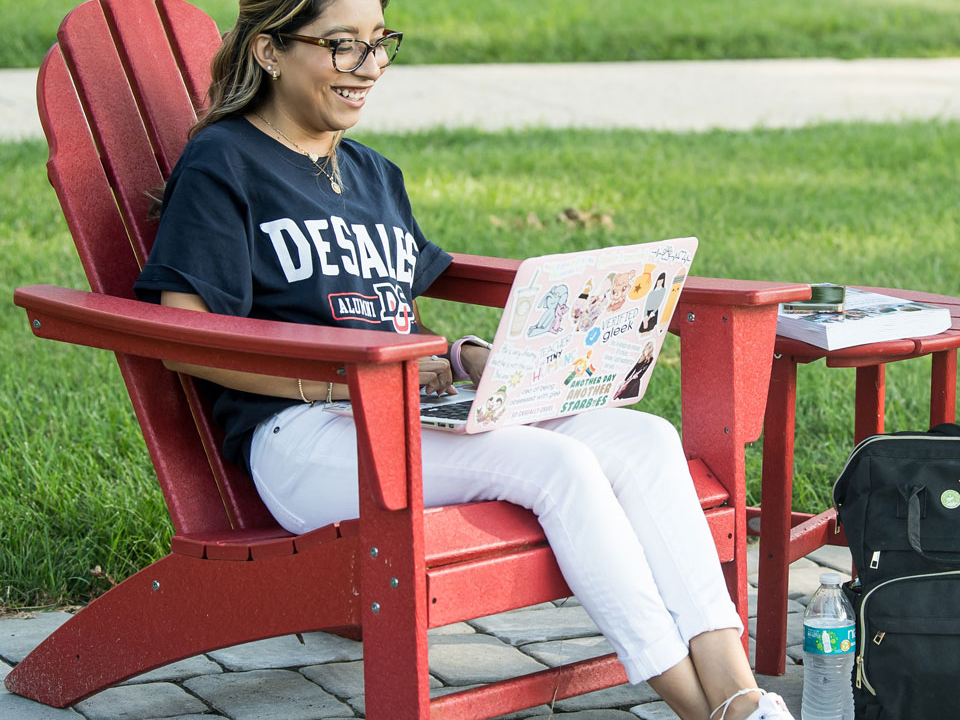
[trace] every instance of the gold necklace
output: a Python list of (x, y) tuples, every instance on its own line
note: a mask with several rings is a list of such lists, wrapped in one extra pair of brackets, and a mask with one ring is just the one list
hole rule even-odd
[(332, 190), (337, 194), (341, 194), (342, 190), (341, 186), (334, 178), (319, 162), (320, 155), (310, 153), (302, 148), (285, 134), (270, 121), (255, 111), (255, 115), (274, 130), (278, 135), (296, 148), (301, 153), (308, 157), (321, 173), (328, 178)]

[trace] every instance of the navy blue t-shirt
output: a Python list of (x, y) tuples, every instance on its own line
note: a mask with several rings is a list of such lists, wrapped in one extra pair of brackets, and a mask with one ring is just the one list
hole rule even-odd
[[(412, 213), (400, 169), (374, 150), (345, 138), (337, 149), (343, 192), (337, 195), (310, 159), (267, 136), (241, 117), (218, 122), (197, 134), (187, 145), (166, 186), (158, 234), (152, 252), (134, 288), (139, 298), (157, 303), (163, 290), (198, 294), (214, 313), (293, 322), (381, 330), (403, 333), (418, 332), (410, 304), (450, 265), (450, 256), (425, 239)], [(253, 429), (264, 419), (300, 401), (250, 394), (215, 386), (214, 419), (225, 429), (224, 455), (247, 466)]]

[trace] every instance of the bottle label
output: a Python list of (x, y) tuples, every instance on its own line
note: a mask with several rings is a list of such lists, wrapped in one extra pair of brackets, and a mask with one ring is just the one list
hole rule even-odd
[(854, 625), (834, 628), (818, 628), (804, 624), (804, 637), (803, 648), (804, 652), (822, 655), (830, 655), (853, 653), (856, 648), (856, 634)]

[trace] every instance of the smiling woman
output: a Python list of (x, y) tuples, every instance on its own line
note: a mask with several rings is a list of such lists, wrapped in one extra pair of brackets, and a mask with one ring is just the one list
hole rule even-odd
[[(400, 169), (377, 152), (342, 134), (356, 123), (370, 93), (395, 57), (402, 35), (386, 28), (383, 0), (241, 0), (238, 22), (214, 57), (209, 112), (197, 124), (166, 186), (155, 244), (134, 289), (142, 299), (193, 311), (404, 334), (425, 332), (415, 301), (447, 267), (453, 258), (426, 239), (414, 217)], [(792, 720), (782, 700), (758, 689), (739, 638), (744, 626), (730, 597), (676, 428), (662, 418), (635, 410), (603, 409), (470, 435), (424, 429), (419, 440), (424, 505), (432, 507), (484, 500), (506, 500), (535, 512), (569, 587), (613, 645), (631, 683), (648, 681), (684, 720), (706, 720), (712, 707), (720, 720)], [(167, 362), (168, 368), (211, 381), (215, 420), (224, 427), (224, 457), (247, 468), (264, 505), (284, 529), (297, 534), (359, 516), (357, 429), (353, 417), (325, 411), (330, 401), (350, 398), (347, 385)], [(426, 394), (455, 394), (453, 374), (479, 381), (490, 344), (468, 334), (451, 345), (446, 356), (419, 359), (419, 385)]]

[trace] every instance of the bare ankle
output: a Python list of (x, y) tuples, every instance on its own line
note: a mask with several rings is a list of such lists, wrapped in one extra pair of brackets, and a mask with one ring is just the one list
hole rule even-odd
[(730, 696), (724, 703), (717, 707), (711, 715), (711, 720), (744, 720), (758, 708), (760, 697), (764, 694), (761, 690), (754, 688), (745, 688)]
[(757, 710), (761, 693), (757, 692), (752, 692), (736, 699), (731, 705), (728, 712), (726, 720), (743, 720), (756, 710)]

